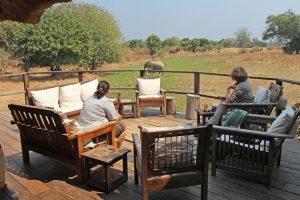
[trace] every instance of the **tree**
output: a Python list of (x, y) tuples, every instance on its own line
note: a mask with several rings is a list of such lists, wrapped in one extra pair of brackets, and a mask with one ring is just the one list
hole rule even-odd
[(201, 40), (196, 38), (191, 40), (190, 50), (195, 53), (199, 48), (201, 43)]
[(14, 46), (14, 53), (22, 59), (24, 65), (24, 69), (27, 70), (31, 67), (44, 66), (49, 66), (53, 70), (60, 70), (60, 65), (69, 64), (78, 64), (82, 66), (87, 66), (94, 70), (100, 64), (113, 62), (118, 60), (118, 56), (119, 42), (121, 35), (119, 28), (116, 22), (108, 12), (93, 5), (85, 4), (72, 4), (63, 4), (50, 9), (44, 14), (40, 23), (36, 25), (21, 25), (19, 29)]
[(228, 38), (226, 39), (222, 39), (219, 43), (223, 45), (223, 47), (228, 48), (233, 47), (237, 47), (238, 45), (237, 41), (233, 38)]
[(170, 37), (172, 38), (168, 38), (163, 41), (162, 44), (163, 47), (166, 48), (179, 47), (181, 42), (179, 38), (175, 37)]
[(247, 29), (248, 28), (241, 28), (235, 33), (236, 37), (236, 40), (238, 44), (238, 47), (243, 48), (250, 47), (251, 44), (250, 33)]
[(144, 44), (143, 40), (139, 39), (132, 39), (134, 40), (130, 40), (125, 43), (125, 46), (126, 44), (129, 48), (133, 49), (138, 48), (143, 48), (144, 46)]
[(253, 38), (252, 41), (253, 46), (266, 47), (267, 45), (267, 43), (262, 41), (257, 38)]
[(149, 50), (150, 55), (153, 56), (157, 54), (161, 47), (161, 42), (160, 38), (156, 35), (152, 34), (154, 35), (150, 35), (146, 40), (146, 43)]
[(296, 52), (298, 54), (300, 51), (300, 15), (296, 15), (295, 13), (290, 10), (282, 14), (280, 14), (276, 16), (272, 15), (268, 16), (266, 21), (267, 27), (266, 31), (263, 34), (263, 38), (264, 40), (268, 40), (270, 39), (275, 41), (276, 42), (282, 42), (286, 43), (284, 48), (285, 52), (290, 53)]
[(4, 50), (6, 49), (0, 48), (0, 74), (4, 73), (5, 69), (4, 71), (4, 66), (8, 60), (9, 58), (9, 54)]

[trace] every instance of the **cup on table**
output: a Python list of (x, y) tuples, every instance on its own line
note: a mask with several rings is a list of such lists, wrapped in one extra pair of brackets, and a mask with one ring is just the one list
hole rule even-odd
[(119, 151), (121, 146), (121, 144), (120, 140), (116, 140), (116, 142), (115, 151)]
[(203, 110), (206, 111), (208, 110), (208, 104), (203, 104)]

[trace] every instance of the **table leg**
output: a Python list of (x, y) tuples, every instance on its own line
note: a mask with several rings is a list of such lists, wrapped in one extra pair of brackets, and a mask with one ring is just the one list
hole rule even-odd
[(107, 190), (108, 193), (112, 191), (111, 176), (111, 170), (110, 165), (106, 166), (105, 167), (105, 175)]
[(128, 165), (127, 158), (127, 154), (125, 154), (123, 158), (123, 171), (124, 181), (125, 183), (128, 179)]
[(200, 116), (199, 112), (195, 111), (197, 112), (197, 126), (200, 126)]

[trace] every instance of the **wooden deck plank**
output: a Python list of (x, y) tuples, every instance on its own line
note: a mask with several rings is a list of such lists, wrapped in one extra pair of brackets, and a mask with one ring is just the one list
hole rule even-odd
[[(51, 159), (30, 151), (31, 160), (29, 165), (24, 165), (22, 159), (19, 136), (16, 126), (11, 126), (9, 122), (11, 113), (7, 112), (0, 112), (0, 143), (2, 144), (6, 157), (8, 173), (7, 178), (8, 187), (0, 192), (0, 199), (6, 200), (17, 199), (68, 199), (122, 199), (124, 196), (127, 199), (141, 199), (141, 185), (134, 185), (133, 168), (133, 157), (132, 152), (129, 153), (128, 162), (129, 174), (129, 178), (128, 182), (124, 184), (111, 193), (107, 194), (94, 190), (83, 184), (78, 183), (75, 178), (76, 174), (72, 167), (59, 161)], [(249, 200), (260, 199), (283, 200), (287, 199), (296, 200), (300, 199), (300, 143), (295, 140), (288, 140), (283, 144), (282, 162), (280, 167), (275, 167), (272, 180), (272, 187), (269, 189), (264, 185), (244, 178), (233, 175), (225, 171), (217, 170), (217, 177), (209, 176), (209, 182), (208, 193), (209, 199), (218, 200), (232, 199), (233, 200)], [(123, 146), (132, 149), (132, 139), (131, 134), (134, 132), (139, 132), (138, 125), (151, 126), (168, 126), (181, 125), (192, 122), (189, 120), (183, 119), (182, 116), (150, 116), (136, 119), (132, 118), (124, 120), (126, 124), (128, 132)], [(155, 200), (199, 199), (201, 186), (197, 186), (154, 192), (150, 192), (150, 199)], [(46, 190), (38, 190), (30, 191), (29, 187), (35, 187), (35, 185), (39, 185)], [(120, 168), (121, 164), (117, 162), (116, 168)]]

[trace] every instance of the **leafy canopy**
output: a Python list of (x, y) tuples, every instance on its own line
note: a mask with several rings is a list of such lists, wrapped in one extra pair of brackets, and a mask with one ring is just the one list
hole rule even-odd
[(156, 55), (159, 51), (161, 47), (161, 42), (160, 38), (156, 35), (152, 34), (154, 35), (150, 35), (146, 40), (146, 43), (149, 50), (149, 52), (151, 56)]
[(50, 66), (53, 70), (58, 66), (66, 64), (78, 64), (82, 66), (87, 66), (94, 70), (98, 64), (110, 63), (118, 60), (119, 56), (118, 52), (121, 35), (118, 25), (110, 13), (93, 5), (85, 4), (77, 4), (71, 3), (57, 6), (50, 9), (44, 14), (40, 23), (36, 25), (20, 25), (19, 29), (17, 32), (16, 41), (13, 48), (15, 55), (21, 58), (25, 68), (40, 66)]
[(294, 52), (299, 53), (300, 49), (300, 15), (296, 15), (295, 13), (290, 10), (282, 14), (276, 15), (277, 16), (273, 15), (268, 16), (266, 22), (267, 26), (266, 30), (263, 34), (263, 39), (266, 40), (270, 39), (275, 41), (278, 42), (282, 42), (286, 43), (286, 45), (284, 49), (286, 52), (292, 53)]

